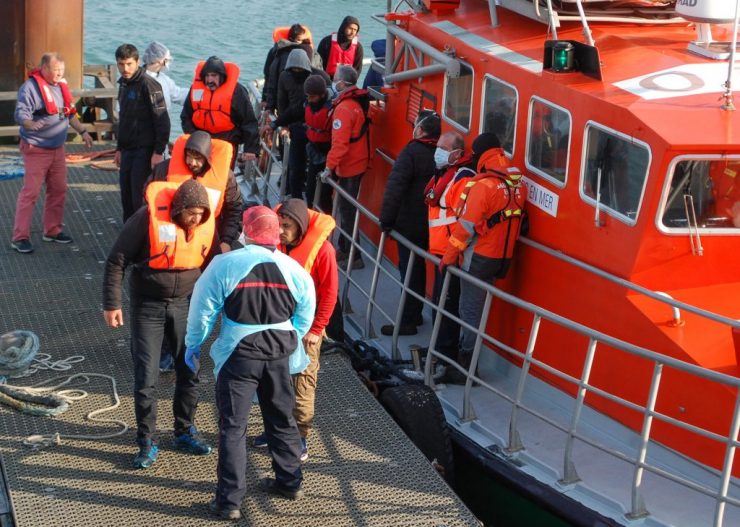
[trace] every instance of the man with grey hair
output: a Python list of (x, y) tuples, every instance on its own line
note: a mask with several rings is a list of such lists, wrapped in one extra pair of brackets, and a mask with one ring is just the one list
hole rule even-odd
[[(368, 116), (370, 101), (368, 92), (357, 87), (358, 74), (351, 65), (339, 65), (335, 73), (332, 88), (339, 95), (334, 99), (330, 115), (332, 127), (331, 147), (327, 155), (326, 168), (322, 175), (322, 180), (331, 177), (335, 179), (340, 187), (355, 200), (359, 194), (361, 180), (367, 169), (370, 157), (369, 123)], [(340, 228), (348, 234), (352, 231), (354, 209), (350, 203), (340, 197), (338, 205)], [(349, 259), (350, 241), (346, 236), (339, 236), (337, 260), (340, 265)], [(364, 264), (357, 250), (353, 262), (353, 268), (363, 268)]]
[(15, 111), (15, 121), (20, 127), (20, 149), (24, 163), (24, 183), (17, 200), (15, 219), (11, 243), (11, 247), (20, 253), (30, 253), (34, 251), (30, 239), (30, 231), (35, 204), (41, 190), (42, 185), (46, 184), (46, 196), (43, 218), (43, 241), (67, 244), (73, 239), (62, 231), (67, 179), (64, 145), (70, 124), (81, 137), (88, 148), (92, 147), (92, 139), (77, 117), (70, 90), (64, 78), (64, 60), (60, 54), (51, 52), (42, 55), (40, 67), (29, 72), (29, 79), (23, 83), (19, 89)]

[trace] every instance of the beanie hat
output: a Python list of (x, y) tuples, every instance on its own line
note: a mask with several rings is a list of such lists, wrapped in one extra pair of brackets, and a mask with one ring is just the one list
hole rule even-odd
[(299, 230), (299, 238), (302, 238), (307, 232), (309, 222), (308, 209), (305, 201), (301, 199), (293, 198), (286, 200), (279, 205), (277, 212), (280, 215), (286, 216), (294, 220), (298, 224)]
[(475, 139), (472, 144), (472, 151), (474, 155), (479, 156), (489, 149), (501, 147), (500, 141), (497, 135), (491, 132), (484, 132)]
[(173, 196), (171, 204), (171, 219), (177, 224), (176, 218), (186, 209), (193, 207), (201, 207), (205, 209), (201, 222), (201, 224), (206, 222), (210, 215), (210, 206), (208, 194), (204, 186), (194, 179), (189, 179), (180, 185)]
[(247, 240), (259, 245), (277, 247), (280, 242), (279, 233), (280, 229), (278, 216), (271, 208), (260, 205), (245, 210), (243, 216), (243, 232)]
[(321, 75), (316, 74), (308, 76), (304, 83), (304, 91), (307, 96), (312, 95), (317, 96), (321, 96), (325, 94), (328, 88), (327, 84), (325, 80)]
[(216, 73), (225, 78), (226, 76), (226, 70), (224, 62), (219, 57), (215, 56), (210, 56), (206, 61), (204, 65), (201, 70), (201, 80), (205, 79), (205, 75), (208, 73)]

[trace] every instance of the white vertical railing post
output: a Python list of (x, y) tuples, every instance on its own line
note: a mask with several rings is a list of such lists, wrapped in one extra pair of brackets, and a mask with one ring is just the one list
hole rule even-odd
[(509, 426), (509, 437), (508, 444), (504, 451), (510, 454), (524, 449), (518, 430), (518, 420), (520, 403), (523, 397), (524, 389), (534, 349), (538, 336), (541, 319), (540, 315), (535, 315), (533, 321), (527, 346), (524, 357), (512, 410)]

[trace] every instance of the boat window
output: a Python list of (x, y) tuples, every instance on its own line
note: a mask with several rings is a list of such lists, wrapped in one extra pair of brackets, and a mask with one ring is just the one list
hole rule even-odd
[(689, 228), (689, 217), (693, 228), (695, 215), (698, 228), (714, 228), (729, 229), (740, 228), (740, 182), (738, 178), (740, 171), (740, 159), (725, 159), (685, 159), (676, 163), (671, 176), (670, 190), (662, 218), (663, 226), (670, 228)]
[(554, 179), (556, 183), (562, 184), (565, 182), (570, 139), (571, 121), (569, 113), (563, 109), (547, 103), (534, 97), (530, 104), (530, 116), (526, 166), (535, 172), (546, 177)]
[(511, 86), (491, 77), (486, 77), (484, 88), (484, 100), (481, 132), (492, 132), (497, 134), (504, 150), (509, 156), (513, 155), (513, 145), (515, 132), (517, 105), (518, 99), (516, 90)]
[(453, 78), (448, 75), (446, 77), (444, 104), (444, 117), (451, 122), (464, 131), (468, 131), (470, 127), (473, 80), (473, 71), (471, 67), (463, 63), (460, 63), (460, 74), (458, 78)]
[(586, 129), (584, 156), (584, 173), (582, 181), (582, 192), (587, 201), (598, 202), (601, 208), (625, 217), (632, 222), (637, 218), (640, 203), (646, 182), (650, 155), (646, 145), (634, 139), (614, 131), (603, 129), (590, 122)]

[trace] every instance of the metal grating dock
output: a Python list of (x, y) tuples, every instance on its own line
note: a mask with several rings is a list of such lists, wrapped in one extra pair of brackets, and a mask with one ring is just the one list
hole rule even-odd
[[(165, 373), (159, 387), (160, 458), (150, 470), (130, 469), (135, 447), (133, 430), (113, 439), (63, 440), (61, 444), (35, 451), (21, 443), (30, 434), (97, 434), (115, 432), (116, 426), (85, 421), (86, 413), (112, 403), (110, 382), (96, 377), (81, 388), (89, 392), (88, 398), (71, 404), (70, 411), (53, 418), (29, 417), (0, 406), (0, 450), (6, 481), (0, 481), (0, 522), (3, 526), (4, 486), (8, 486), (18, 526), (168, 525), (187, 526), (224, 525), (210, 516), (206, 507), (214, 492), (216, 456), (192, 457), (172, 450), (170, 399), (175, 377)], [(337, 354), (323, 357), (318, 394), (315, 431), (310, 440), (310, 458), (305, 465), (305, 499), (295, 502), (268, 496), (257, 489), (258, 478), (271, 472), (268, 453), (250, 448), (248, 471), (249, 492), (242, 508), (245, 517), (238, 525), (273, 526), (302, 525), (427, 526), (480, 525), (358, 380), (345, 359)], [(134, 423), (131, 368), (127, 328), (115, 331), (105, 327), (101, 316), (100, 289), (104, 258), (121, 224), (117, 173), (70, 165), (65, 229), (76, 241), (70, 245), (42, 243), (38, 209), (31, 240), (37, 250), (31, 255), (20, 255), (8, 247), (20, 179), (0, 181), (0, 202), (5, 213), (0, 216), (0, 314), (0, 333), (18, 329), (32, 330), (40, 337), (42, 351), (56, 360), (82, 354), (84, 362), (73, 364), (69, 372), (40, 372), (26, 378), (12, 380), (12, 384), (29, 385), (60, 375), (90, 372), (112, 375), (117, 383), (122, 406), (105, 416)], [(201, 400), (196, 421), (205, 438), (215, 445), (217, 429), (210, 364), (205, 365), (201, 383)], [(250, 416), (250, 437), (262, 431), (258, 407)], [(14, 154), (18, 150), (5, 148), (3, 154)]]

